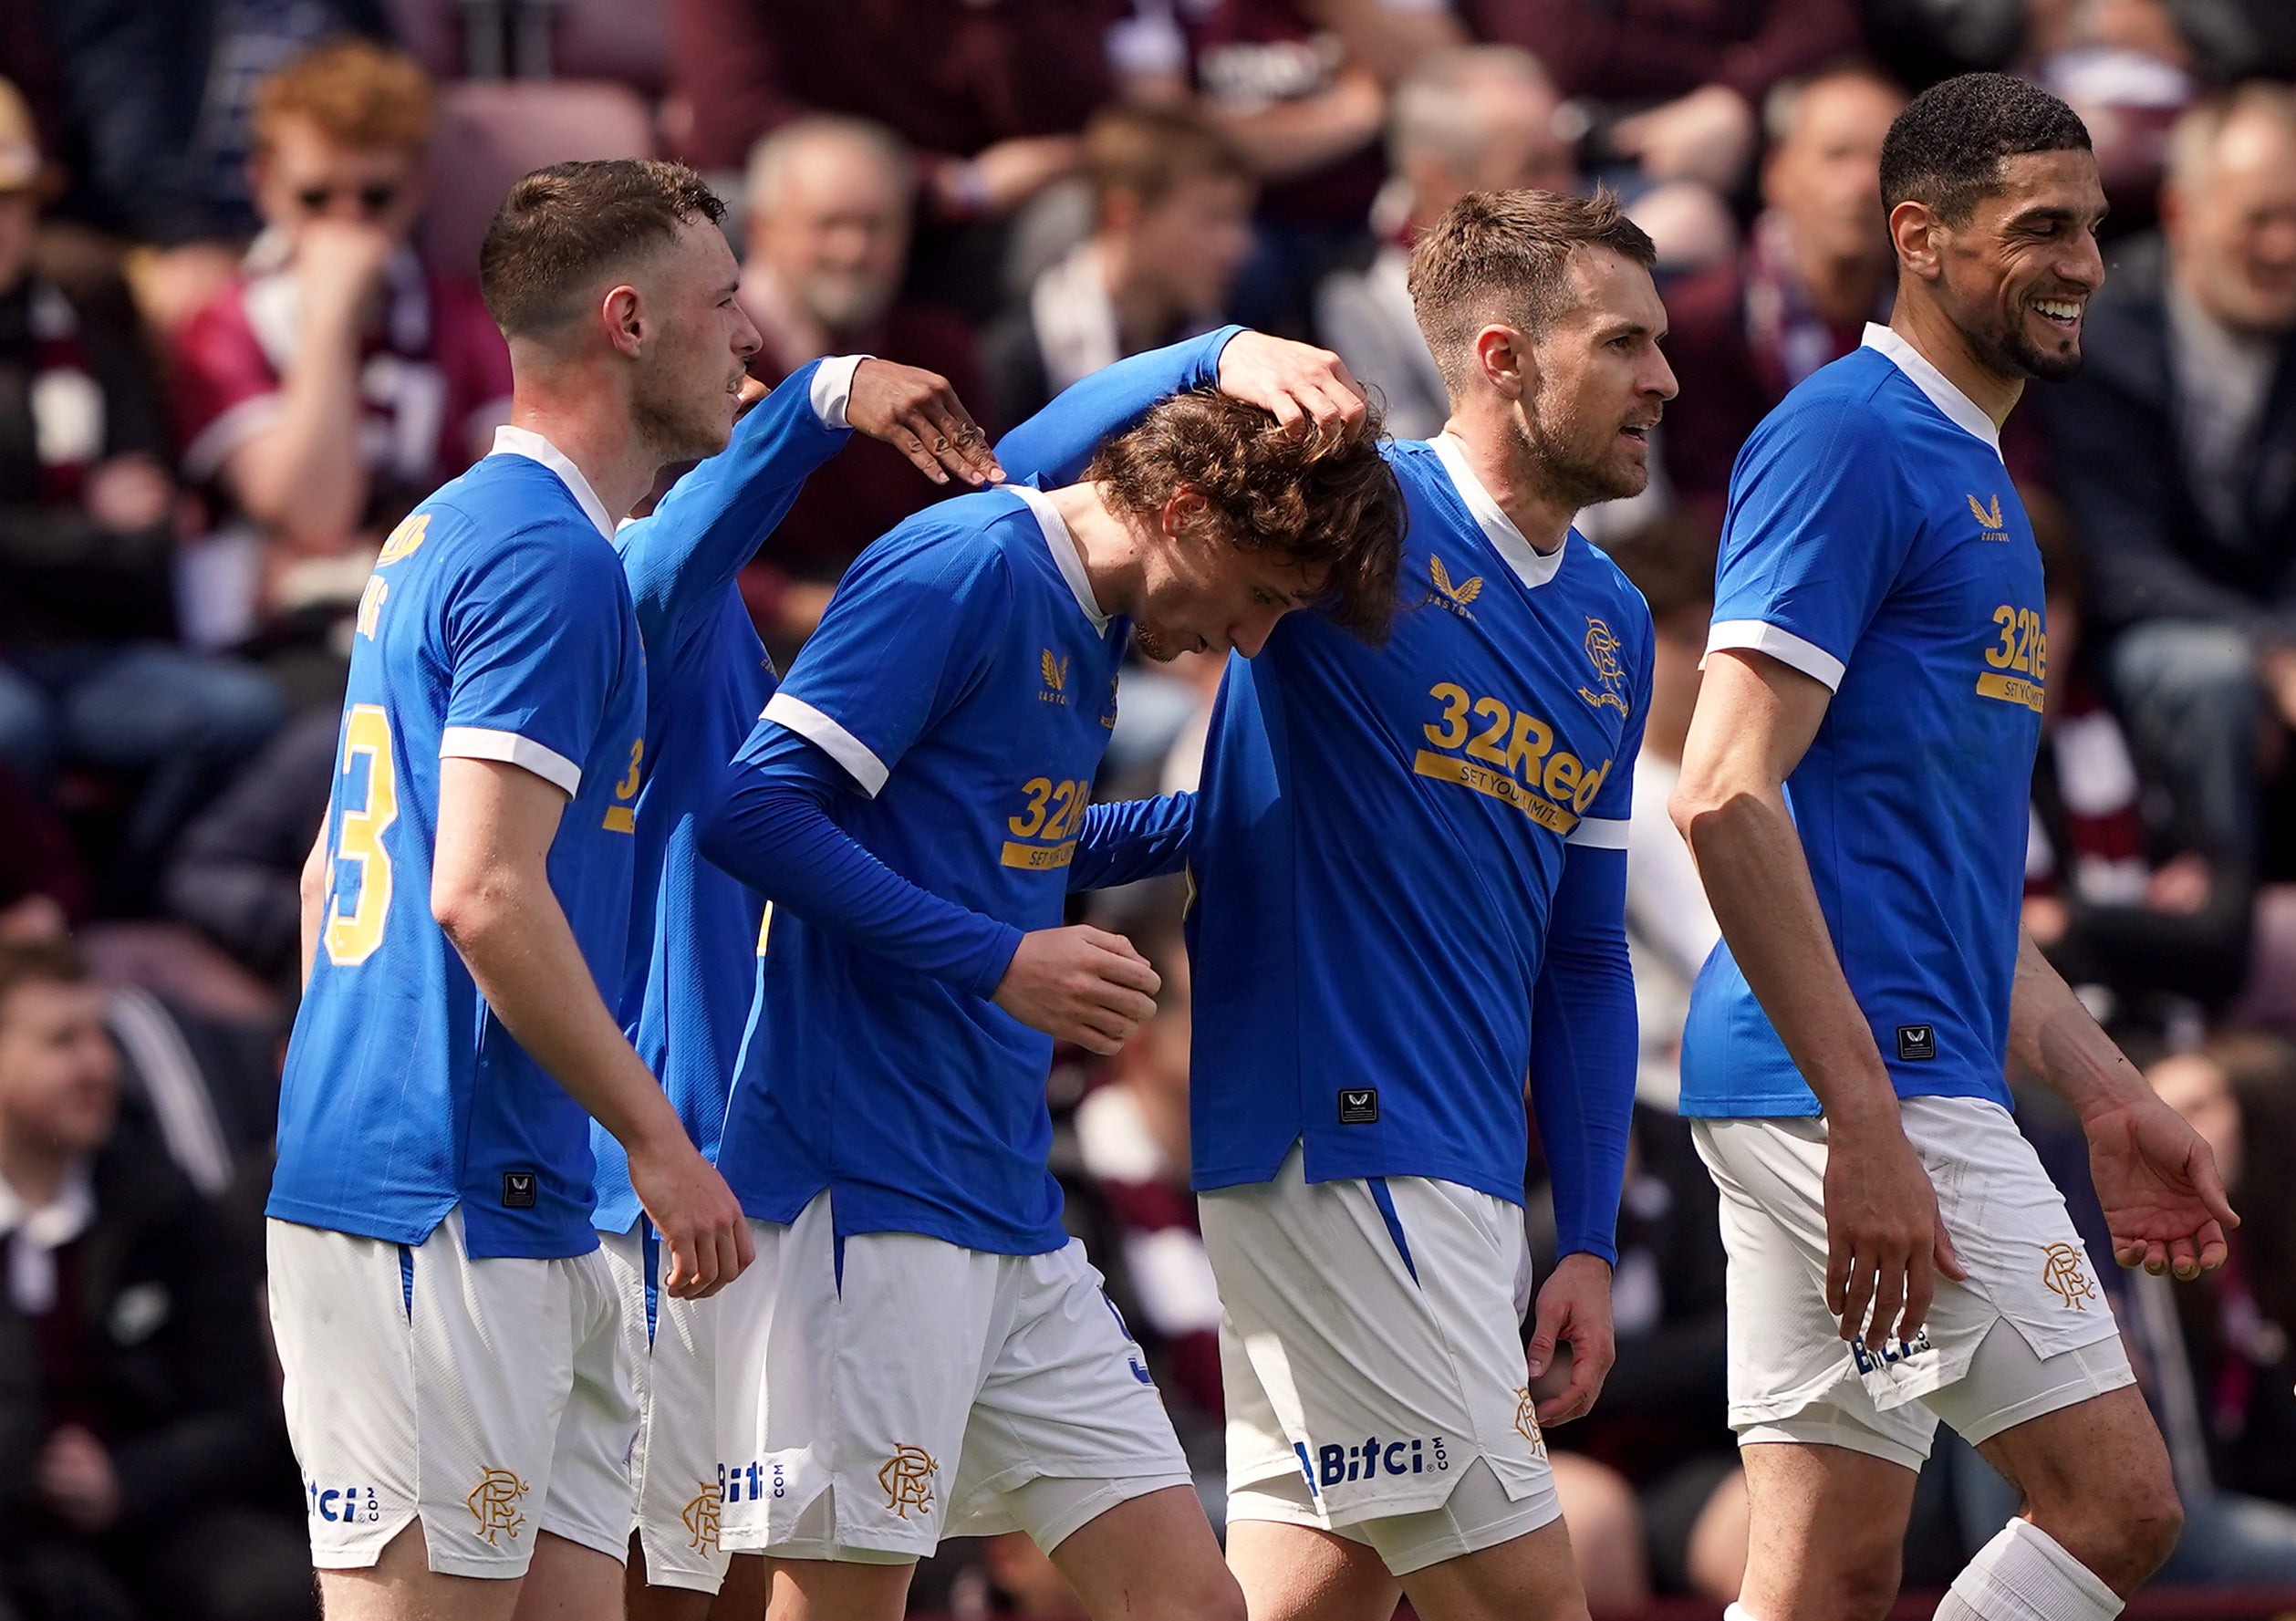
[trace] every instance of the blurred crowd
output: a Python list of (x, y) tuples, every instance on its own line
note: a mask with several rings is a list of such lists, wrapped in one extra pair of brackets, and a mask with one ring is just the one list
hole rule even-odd
[[(1439, 431), (1444, 393), (1412, 320), (1404, 272), (1414, 234), (1470, 189), (1615, 189), (1657, 244), (1677, 375), (1648, 493), (1582, 519), (1647, 596), (1660, 633), (1656, 691), (1636, 783), (1630, 903), (1645, 1048), (1614, 1292), (1621, 1356), (1597, 1413), (1553, 1437), (1574, 1540), (1596, 1609), (1628, 1615), (1655, 1595), (1734, 1596), (1747, 1529), (1723, 1397), (1722, 1263), (1711, 1188), (1673, 1106), (1687, 988), (1718, 932), (1665, 808), (1695, 695), (1732, 458), (1759, 418), (1890, 309), (1894, 274), (1875, 185), (1882, 135), (1911, 90), (1970, 68), (2027, 73), (2073, 102), (2092, 128), (2114, 212), (2077, 379), (2031, 388), (2002, 440), (2048, 567), (2049, 698), (2027, 845), (2027, 928), (2218, 1154), (2245, 1218), (2227, 1269), (2195, 1286), (2100, 1270), (2175, 1460), (2189, 1529), (2162, 1582), (2296, 1590), (2296, 1200), (2280, 1166), (2296, 1148), (2296, 7), (2272, 0), (0, 0), (0, 1621), (151, 1616), (275, 1621), (309, 1613), (302, 1502), (263, 1345), (258, 1219), (296, 949), (296, 875), (328, 795), (348, 644), (379, 540), (413, 503), (480, 454), (508, 410), (508, 356), (473, 292), (474, 244), (506, 181), (545, 161), (654, 152), (686, 157), (724, 194), (767, 384), (823, 354), (866, 351), (941, 372), (994, 433), (1117, 358), (1234, 320), (1328, 345), (1381, 395), (1399, 437)], [(1179, 893), (1147, 885), (1102, 906), (1165, 975), (1161, 1013), (1119, 1058), (1062, 1064), (1052, 1079), (1069, 1213), (1143, 1343), (1215, 1511), (1221, 1469), (1217, 1301), (1187, 1191), (1189, 1013)], [(885, 445), (858, 441), (818, 475), (743, 575), (744, 598), (784, 668), (864, 545), (942, 493)], [(1216, 664), (1131, 671), (1101, 797), (1192, 786)], [(1907, 1585), (1939, 1585), (2006, 1513), (1999, 1477), (1948, 1441), (1926, 1473)], [(1024, 1539), (936, 1560), (919, 1602), (961, 1615), (1079, 1613)], [(2021, 1117), (2076, 1210), (2099, 1229), (2076, 1128), (2036, 1097)], [(1535, 1152), (1525, 1177), (1532, 1232), (1550, 1229)]]

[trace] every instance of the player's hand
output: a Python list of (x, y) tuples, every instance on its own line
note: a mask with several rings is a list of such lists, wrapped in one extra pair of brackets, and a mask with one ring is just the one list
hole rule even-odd
[(1228, 341), (1220, 357), (1218, 385), (1222, 393), (1273, 412), (1281, 426), (1293, 432), (1345, 435), (1360, 431), (1369, 415), (1365, 391), (1339, 356), (1328, 350), (1247, 330)]
[(661, 1149), (633, 1148), (629, 1156), (632, 1186), (670, 1253), (670, 1263), (662, 1286), (675, 1298), (699, 1299), (711, 1295), (733, 1280), (754, 1258), (753, 1245), (742, 1208), (722, 1176), (680, 1133)]
[(1893, 1114), (1865, 1132), (1831, 1126), (1823, 1191), (1828, 1246), (1826, 1300), (1845, 1341), (1863, 1336), (1872, 1351), (1917, 1337), (1932, 1302), (1936, 1272), (1957, 1280), (1967, 1277), (1941, 1221), (1935, 1187)]
[(946, 379), (932, 372), (872, 358), (862, 360), (856, 370), (847, 409), (847, 420), (857, 430), (893, 445), (936, 483), (947, 483), (953, 475), (976, 487), (1003, 481), (1005, 476), (984, 431), (975, 422)]
[(2179, 1280), (2190, 1280), (2224, 1263), (2228, 1253), (2226, 1229), (2239, 1226), (2209, 1147), (2172, 1107), (2147, 1095), (2086, 1118), (2093, 1180), (2111, 1234), (2115, 1260), (2124, 1266), (2141, 1266), (2156, 1275), (2171, 1270)]
[(1114, 1055), (1155, 1012), (1154, 995), (1160, 988), (1160, 977), (1126, 938), (1093, 928), (1076, 925), (1026, 932), (992, 997), (996, 1005), (1031, 1027), (1102, 1055)]
[(1532, 1335), (1526, 1350), (1526, 1373), (1533, 1384), (1546, 1372), (1559, 1342), (1570, 1349), (1569, 1381), (1562, 1390), (1536, 1405), (1536, 1417), (1542, 1425), (1561, 1424), (1584, 1415), (1592, 1408), (1615, 1361), (1616, 1350), (1610, 1293), (1612, 1268), (1596, 1256), (1582, 1252), (1563, 1257), (1536, 1297)]
[(737, 390), (733, 419), (738, 422), (772, 393), (771, 388), (754, 376), (744, 376)]

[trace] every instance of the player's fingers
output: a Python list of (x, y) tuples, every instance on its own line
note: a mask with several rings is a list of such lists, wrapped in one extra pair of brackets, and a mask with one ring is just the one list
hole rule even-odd
[(1877, 1281), (1877, 1269), (1874, 1262), (1860, 1254), (1853, 1257), (1847, 1280), (1844, 1289), (1841, 1314), (1841, 1337), (1846, 1340), (1859, 1337), (1871, 1307)]
[(2166, 1244), (2157, 1240), (2147, 1240), (2145, 1243), (2143, 1264), (2145, 1271), (2152, 1275), (2164, 1275), (2168, 1268)]
[(1096, 1009), (1072, 1021), (1060, 1034), (1063, 1037), (1103, 1057), (1119, 1052), (1134, 1028), (1126, 1021)]
[(1274, 417), (1278, 430), (1295, 437), (1312, 429), (1312, 419), (1289, 390), (1275, 391), (1267, 406)]
[(2223, 1265), (2228, 1257), (2228, 1241), (2222, 1229), (2215, 1221), (2204, 1224), (2197, 1234), (2200, 1265), (2204, 1271), (2214, 1270)]
[(663, 1230), (662, 1242), (670, 1255), (670, 1263), (662, 1286), (674, 1296), (682, 1298), (691, 1287), (695, 1274), (692, 1261), (692, 1240), (682, 1229), (675, 1231)]
[(1956, 1281), (1965, 1281), (1969, 1275), (1963, 1264), (1959, 1262), (1957, 1251), (1940, 1219), (1936, 1225), (1931, 1249), (1932, 1262), (1937, 1271)]
[(953, 392), (944, 386), (927, 400), (924, 410), (935, 433), (930, 446), (945, 468), (977, 485), (1003, 476), (983, 431), (975, 423)]
[(1152, 996), (1161, 990), (1163, 982), (1153, 967), (1143, 959), (1134, 956), (1120, 956), (1112, 952), (1095, 966), (1099, 979), (1109, 984)]
[(1107, 1018), (1116, 1018), (1135, 1025), (1145, 1022), (1155, 1015), (1157, 1004), (1151, 996), (1121, 984), (1104, 982), (1094, 987), (1090, 994), (1094, 1009), (1092, 1017), (1105, 1024)]
[(1828, 1311), (1839, 1319), (1845, 1319), (1846, 1294), (1851, 1268), (1851, 1257), (1848, 1249), (1836, 1235), (1829, 1232), (1828, 1260), (1824, 1291)]
[(744, 1216), (737, 1218), (733, 1228), (736, 1267), (737, 1273), (747, 1269), (755, 1260), (755, 1248), (748, 1220)]
[(1559, 1425), (1582, 1417), (1590, 1410), (1599, 1394), (1602, 1376), (1586, 1365), (1574, 1359), (1571, 1377), (1564, 1389), (1546, 1401), (1537, 1404), (1534, 1410), (1540, 1422), (1545, 1425)]
[(1935, 1274), (1931, 1254), (1917, 1255), (1906, 1271), (1906, 1288), (1897, 1327), (1898, 1337), (1905, 1342), (1916, 1339), (1926, 1322), (1934, 1300)]
[(2179, 1236), (2168, 1241), (2168, 1254), (2172, 1273), (2178, 1281), (2189, 1281), (2198, 1276), (2200, 1270), (2197, 1248), (2191, 1236)]
[(934, 483), (943, 484), (949, 483), (949, 474), (926, 447), (922, 441), (904, 424), (896, 421), (889, 427), (884, 441), (891, 444)]
[(2224, 1228), (2238, 1228), (2241, 1219), (2230, 1204), (2221, 1174), (2212, 1153), (2203, 1151), (2197, 1154), (2193, 1175), (2196, 1190), (2209, 1215)]
[(1530, 1378), (1535, 1379), (1544, 1374), (1552, 1361), (1557, 1338), (1563, 1330), (1564, 1313), (1550, 1307), (1542, 1300), (1535, 1314), (1532, 1335), (1525, 1346), (1526, 1369)]
[(1874, 1303), (1870, 1317), (1866, 1320), (1864, 1337), (1868, 1349), (1879, 1351), (1888, 1344), (1906, 1303), (1910, 1268), (1893, 1262), (1881, 1266), (1876, 1273)]

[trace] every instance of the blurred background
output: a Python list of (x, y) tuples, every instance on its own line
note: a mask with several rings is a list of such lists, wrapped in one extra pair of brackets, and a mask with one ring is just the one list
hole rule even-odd
[[(724, 198), (767, 383), (819, 355), (864, 350), (944, 373), (993, 433), (1113, 359), (1235, 319), (1333, 347), (1383, 397), (1397, 436), (1434, 434), (1445, 410), (1403, 284), (1414, 233), (1477, 187), (1615, 188), (1657, 243), (1681, 398), (1667, 410), (1650, 491), (1583, 520), (1647, 595), (1660, 631), (1656, 694), (1636, 786), (1630, 905), (1645, 1044), (1615, 1292), (1621, 1357), (1596, 1415), (1553, 1435), (1568, 1520), (1598, 1615), (1715, 1616), (1744, 1563), (1744, 1501), (1723, 1413), (1722, 1264), (1711, 1190), (1673, 1105), (1687, 986), (1717, 931), (1664, 807), (1694, 699), (1729, 471), (1742, 438), (1791, 386), (1852, 347), (1894, 294), (1875, 178), (1883, 133), (1910, 91), (1972, 68), (2024, 73), (2071, 100), (2093, 129), (2114, 213), (2079, 379), (2030, 389), (2002, 445), (2045, 553), (2052, 670), (2027, 847), (2027, 926), (2160, 1088), (2212, 1140), (2245, 1219), (2226, 1270), (2194, 1286), (2098, 1268), (2175, 1460), (2189, 1526), (2139, 1616), (2296, 1614), (2296, 11), (2286, 0), (0, 0), (0, 1621), (294, 1621), (311, 1613), (300, 1486), (285, 1442), (261, 1309), (260, 1211), (296, 949), (296, 872), (327, 800), (349, 633), (379, 540), (412, 504), (483, 452), (508, 408), (508, 358), (472, 286), (483, 223), (518, 173), (560, 159), (671, 154), (701, 168)], [(1118, 1059), (1062, 1062), (1051, 1081), (1069, 1213), (1144, 1344), (1220, 1522), (1219, 1310), (1187, 1190), (1189, 1011), (1178, 892), (1150, 884), (1095, 901), (1164, 972), (1164, 1009)], [(743, 577), (760, 631), (785, 667), (858, 550), (940, 493), (886, 446), (857, 442), (816, 477)], [(1102, 798), (1192, 785), (1216, 663), (1128, 672)], [(953, 1545), (919, 1574), (917, 1608), (961, 1616), (1080, 1615), (1050, 1565), (1020, 1538)], [(2014, 1506), (1988, 1465), (1942, 1434), (1908, 1543), (1907, 1589), (1938, 1589)], [(2078, 1127), (2037, 1096), (2021, 1119), (2104, 1254)], [(1536, 1149), (1524, 1173), (1533, 1237), (1552, 1230)]]

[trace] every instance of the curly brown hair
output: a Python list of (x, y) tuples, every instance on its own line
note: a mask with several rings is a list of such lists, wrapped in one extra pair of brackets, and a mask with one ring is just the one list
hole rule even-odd
[(414, 57), (397, 49), (356, 37), (321, 45), (265, 77), (255, 89), (252, 130), (257, 151), (266, 151), (276, 141), (279, 130), (289, 119), (306, 119), (337, 146), (358, 149), (385, 149), (421, 155), (428, 150), (435, 123), (435, 93), (430, 76)]
[(1086, 472), (1086, 480), (1104, 486), (1114, 507), (1131, 515), (1154, 517), (1181, 488), (1196, 491), (1207, 502), (1211, 538), (1247, 552), (1271, 552), (1300, 566), (1327, 568), (1325, 595), (1317, 610), (1344, 629), (1375, 645), (1385, 639), (1396, 606), (1397, 578), (1407, 512), (1397, 483), (1379, 451), (1377, 407), (1363, 431), (1342, 438), (1286, 432), (1265, 410), (1205, 388), (1164, 400), (1133, 428), (1105, 444)]

